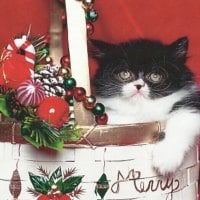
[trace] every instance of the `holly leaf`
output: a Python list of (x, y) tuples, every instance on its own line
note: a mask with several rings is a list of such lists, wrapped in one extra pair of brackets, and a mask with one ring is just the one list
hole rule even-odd
[(56, 184), (61, 178), (62, 180), (62, 174), (61, 167), (58, 167), (52, 174), (49, 180), (51, 184)]
[(7, 95), (2, 95), (1, 93), (0, 98), (0, 111), (4, 116), (9, 117), (10, 115), (9, 106), (8, 108), (7, 99)]
[(64, 194), (72, 192), (77, 186), (81, 183), (83, 176), (74, 176), (67, 178), (64, 182), (63, 180), (62, 188), (60, 188), (60, 191)]
[(34, 175), (33, 173), (29, 172), (29, 176), (32, 184), (35, 190), (36, 191), (43, 194), (47, 194), (51, 189), (51, 186), (48, 179), (41, 176)]

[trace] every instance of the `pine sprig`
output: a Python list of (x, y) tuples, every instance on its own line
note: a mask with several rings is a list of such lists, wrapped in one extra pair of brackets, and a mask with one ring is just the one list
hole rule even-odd
[(65, 170), (64, 175), (63, 173), (64, 179), (65, 179), (73, 175), (77, 172), (76, 168), (75, 167), (70, 169)]
[(80, 199), (80, 196), (84, 194), (85, 192), (85, 191), (82, 187), (82, 186), (78, 187), (71, 193), (71, 196), (76, 197), (74, 198)]
[(45, 178), (49, 178), (50, 173), (46, 170), (48, 169), (44, 169), (41, 165), (40, 167), (39, 165), (38, 170), (42, 176), (47, 177)]
[(59, 132), (51, 127), (48, 123), (43, 121), (36, 117), (32, 116), (28, 116), (27, 118), (26, 116), (24, 121), (22, 121), (21, 132), (24, 138), (33, 145), (37, 148), (42, 147), (42, 146), (57, 150), (61, 150), (63, 147), (64, 142), (62, 138), (60, 136)]
[(32, 196), (37, 197), (42, 194), (38, 192), (31, 188), (29, 188), (28, 187), (27, 192), (31, 194)]

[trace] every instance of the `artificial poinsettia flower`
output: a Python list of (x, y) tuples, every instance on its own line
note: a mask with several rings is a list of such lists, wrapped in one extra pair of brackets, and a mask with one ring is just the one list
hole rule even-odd
[(43, 195), (39, 196), (40, 197), (36, 200), (71, 200), (70, 196), (66, 195), (58, 195), (60, 196), (54, 195)]
[(33, 72), (33, 65), (26, 61), (24, 56), (9, 50), (5, 50), (2, 55), (1, 57), (0, 64), (0, 85), (5, 85), (10, 88), (17, 89), (20, 84), (25, 81), (32, 78), (31, 77)]
[(67, 102), (63, 99), (59, 97), (55, 96), (50, 96), (52, 97), (46, 97), (39, 105), (36, 113), (37, 115), (38, 116), (45, 121), (51, 124), (51, 126), (56, 128), (60, 128), (64, 125), (63, 124), (69, 121), (69, 106)]

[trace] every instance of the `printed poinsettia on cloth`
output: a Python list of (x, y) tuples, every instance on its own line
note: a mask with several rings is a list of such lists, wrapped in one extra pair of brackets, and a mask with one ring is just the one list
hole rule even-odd
[(28, 192), (32, 194), (33, 196), (37, 197), (37, 200), (70, 200), (76, 198), (80, 199), (79, 198), (79, 196), (85, 191), (78, 185), (81, 183), (83, 176), (75, 176), (74, 174), (76, 171), (76, 169), (69, 169), (64, 172), (62, 172), (61, 167), (58, 167), (54, 172), (50, 173), (45, 170), (41, 167), (37, 168), (42, 176), (39, 176), (29, 172), (29, 177), (34, 189), (28, 188)]
[(3, 51), (0, 57), (0, 112), (8, 117), (15, 118), (16, 120), (21, 122), (21, 134), (27, 141), (36, 147), (46, 147), (57, 150), (62, 150), (65, 141), (70, 142), (75, 142), (79, 140), (81, 136), (81, 128), (77, 128), (76, 122), (71, 118), (72, 114), (71, 106), (73, 106), (74, 99), (79, 102), (82, 102), (85, 108), (89, 110), (93, 113), (97, 124), (103, 125), (107, 123), (108, 118), (104, 106), (100, 103), (96, 103), (96, 98), (93, 96), (87, 96), (84, 88), (76, 86), (76, 80), (71, 76), (70, 61), (69, 56), (63, 56), (60, 60), (60, 65), (58, 66), (53, 64), (52, 59), (48, 57), (49, 51), (49, 46), (44, 36), (37, 36), (30, 39), (24, 35), (11, 41)]

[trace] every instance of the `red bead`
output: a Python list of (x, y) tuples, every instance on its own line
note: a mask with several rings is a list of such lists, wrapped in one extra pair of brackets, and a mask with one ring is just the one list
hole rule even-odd
[(70, 90), (66, 90), (65, 99), (67, 100), (73, 98), (74, 92), (74, 90), (72, 89)]
[(61, 16), (61, 18), (63, 25), (66, 25), (67, 21), (66, 13), (64, 11)]
[(96, 103), (96, 99), (95, 96), (90, 96), (86, 97), (86, 98), (84, 102), (84, 106), (85, 108), (90, 110), (93, 109)]
[(94, 33), (94, 25), (92, 23), (88, 22), (86, 26), (87, 32), (90, 36), (91, 35)]
[(66, 55), (62, 57), (60, 61), (61, 66), (65, 68), (70, 66), (70, 60), (69, 56), (66, 56)]
[(76, 101), (80, 102), (85, 100), (86, 98), (86, 92), (84, 88), (80, 87), (76, 87), (74, 90), (74, 97), (76, 100)]
[(95, 117), (95, 120), (98, 125), (106, 125), (108, 120), (108, 115), (105, 113), (101, 115)]

